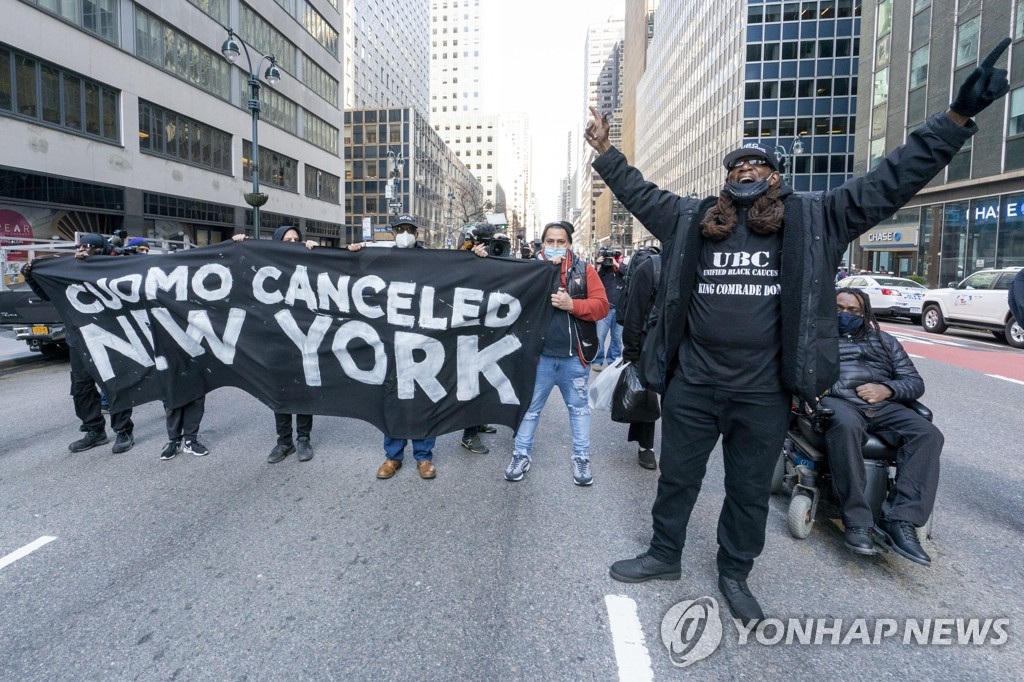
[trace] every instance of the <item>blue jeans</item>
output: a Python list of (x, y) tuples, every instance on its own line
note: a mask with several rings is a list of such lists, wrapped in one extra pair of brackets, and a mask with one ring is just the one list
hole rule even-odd
[[(383, 444), (387, 458), (401, 462), (404, 458), (404, 451), (407, 441), (406, 439), (395, 439), (385, 434)], [(430, 461), (432, 458), (432, 451), (436, 438), (429, 438), (427, 439), (412, 439), (412, 445), (414, 458), (417, 462), (425, 460)]]
[(577, 357), (558, 357), (541, 355), (537, 367), (535, 388), (531, 402), (515, 435), (514, 442), (514, 454), (530, 457), (540, 415), (553, 388), (557, 385), (567, 406), (573, 446), (573, 456), (589, 460), (589, 434), (591, 418), (591, 411), (588, 398), (589, 368), (584, 366)]
[[(604, 319), (597, 321), (597, 330), (599, 346), (598, 353), (594, 361), (595, 364), (603, 364), (608, 365), (612, 364), (620, 358), (622, 353), (622, 337), (623, 327), (615, 322), (615, 306), (610, 306), (608, 315)], [(606, 345), (605, 340), (610, 334), (610, 342)], [(604, 359), (607, 354), (607, 360)]]

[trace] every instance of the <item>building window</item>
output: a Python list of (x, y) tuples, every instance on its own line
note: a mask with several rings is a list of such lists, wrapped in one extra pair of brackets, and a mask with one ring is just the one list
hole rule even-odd
[(305, 168), (305, 193), (307, 197), (318, 199), (336, 204), (339, 202), (340, 192), (339, 193), (340, 181), (339, 177), (321, 170), (306, 163)]
[(914, 14), (922, 10), (931, 5), (931, 0), (915, 0), (914, 5)]
[[(294, 159), (265, 148), (261, 144), (260, 148), (259, 177), (261, 183), (297, 193), (297, 172), (298, 162)], [(252, 141), (243, 140), (243, 180), (252, 180)]]
[(980, 15), (966, 22), (959, 27), (957, 38), (956, 53), (956, 66), (957, 68), (976, 61), (978, 56), (980, 19)]
[(113, 44), (118, 44), (118, 36), (119, 0), (35, 0), (36, 4), (42, 9), (56, 15)]
[(215, 20), (223, 25), (228, 25), (228, 0), (187, 0), (192, 4)]
[(1024, 135), (1024, 87), (1011, 91), (1010, 98), (1010, 106), (1008, 132), (1007, 133), (1008, 137), (1013, 137), (1019, 135)]
[(868, 164), (869, 169), (874, 168), (877, 164), (885, 155), (885, 137), (874, 140), (871, 141), (869, 153)]
[(0, 113), (34, 121), (46, 126), (115, 143), (119, 142), (119, 91), (25, 54), (0, 46)]
[(263, 55), (274, 55), (280, 67), (292, 74), (297, 73), (296, 64), (296, 58), (297, 48), (280, 32), (275, 29), (254, 10), (244, 3), (240, 3), (240, 33), (244, 35), (247, 42)]
[(1016, 0), (1015, 20), (1014, 37), (1016, 39), (1024, 38), (1024, 0)]
[(231, 135), (206, 124), (140, 99), (139, 104), (139, 144), (141, 152), (175, 159), (192, 165), (227, 174), (232, 172), (231, 147)]
[(227, 100), (230, 86), (229, 63), (221, 56), (141, 8), (136, 7), (136, 21), (135, 54), (142, 59), (210, 93)]
[(890, 33), (892, 25), (892, 0), (881, 0), (878, 5), (877, 10), (877, 26), (876, 39)]
[(915, 88), (927, 83), (928, 69), (930, 46), (926, 45), (920, 49), (915, 51), (911, 55), (909, 81), (909, 88)]
[(875, 73), (874, 78), (873, 101), (873, 106), (876, 106), (888, 100), (888, 85), (889, 69), (887, 67)]

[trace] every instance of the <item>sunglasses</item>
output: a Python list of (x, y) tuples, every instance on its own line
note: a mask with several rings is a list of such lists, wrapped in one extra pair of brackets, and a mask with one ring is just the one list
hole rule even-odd
[(769, 161), (767, 159), (760, 157), (745, 157), (736, 160), (731, 163), (729, 167), (730, 170), (737, 168), (744, 164), (754, 167), (755, 166), (765, 166), (769, 165)]
[(401, 234), (405, 233), (416, 234), (417, 228), (413, 226), (409, 225), (397, 225), (392, 228), (396, 234)]

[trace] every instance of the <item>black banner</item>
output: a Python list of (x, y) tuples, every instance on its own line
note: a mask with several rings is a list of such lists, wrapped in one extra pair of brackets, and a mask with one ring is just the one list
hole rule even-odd
[(65, 257), (35, 262), (32, 273), (67, 323), (69, 344), (87, 359), (94, 377), (108, 390), (113, 412), (158, 399), (177, 407), (222, 386), (238, 386), (278, 412), (344, 416), (360, 419), (395, 437), (423, 438), (491, 421), (516, 428), (531, 401), (536, 365), (552, 310), (548, 296), (557, 288), (557, 269), (538, 261), (480, 258), (468, 252), (369, 247), (359, 252), (320, 248), (308, 252), (302, 245), (246, 240), (163, 255), (93, 256), (83, 261)]

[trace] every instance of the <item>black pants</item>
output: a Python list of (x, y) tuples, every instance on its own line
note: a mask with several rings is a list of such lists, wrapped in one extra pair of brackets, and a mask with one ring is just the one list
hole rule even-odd
[(205, 409), (205, 395), (178, 408), (165, 409), (166, 424), (169, 440), (176, 440), (182, 438), (189, 440), (197, 438), (201, 422)]
[[(70, 393), (72, 397), (76, 415), (89, 431), (99, 431), (105, 429), (105, 422), (101, 409), (99, 392), (96, 387), (95, 381), (86, 369), (86, 362), (72, 349), (70, 356), (71, 372), (71, 386)], [(111, 427), (115, 432), (126, 431), (132, 434), (134, 426), (131, 418), (133, 410), (129, 409), (121, 412), (111, 413), (110, 417)]]
[(649, 450), (653, 448), (655, 432), (656, 422), (630, 422), (626, 441), (637, 442), (640, 449)]
[(702, 484), (710, 454), (722, 435), (725, 476), (725, 497), (718, 523), (718, 569), (721, 574), (736, 579), (746, 579), (764, 545), (773, 470), (780, 455), (788, 424), (790, 396), (782, 391), (767, 393), (744, 393), (718, 389), (712, 386), (687, 384), (677, 376), (669, 385), (663, 402), (660, 471), (657, 497), (652, 509), (653, 529), (650, 552), (653, 557), (669, 563), (678, 562), (685, 544), (688, 521)]
[[(292, 415), (287, 413), (275, 413), (275, 425), (278, 438), (277, 443), (281, 445), (289, 446), (293, 445), (292, 430)], [(298, 439), (302, 439), (309, 440), (312, 427), (312, 415), (304, 415), (300, 414), (295, 416), (295, 434)]]
[(878, 407), (869, 408), (870, 417), (856, 405), (838, 398), (824, 397), (821, 402), (822, 406), (836, 410), (826, 432), (827, 454), (835, 492), (842, 504), (844, 524), (852, 526), (872, 526), (873, 520), (872, 511), (864, 496), (865, 473), (861, 447), (867, 433), (872, 433), (891, 443), (898, 443), (895, 484), (882, 507), (881, 515), (883, 519), (906, 521), (919, 527), (925, 525), (934, 505), (940, 471), (939, 458), (945, 440), (939, 429), (912, 409), (899, 403), (886, 403)]

